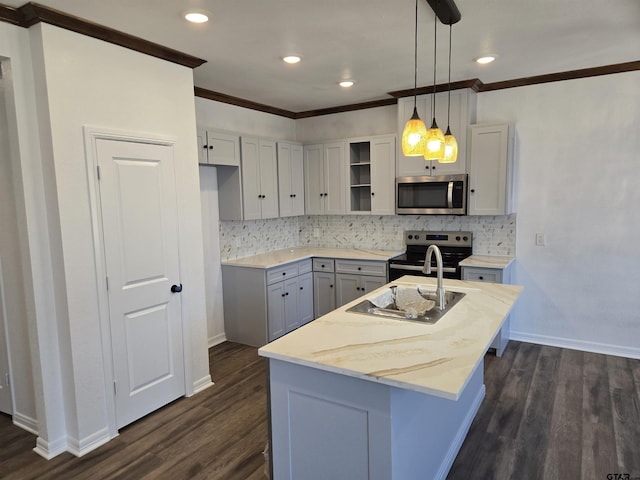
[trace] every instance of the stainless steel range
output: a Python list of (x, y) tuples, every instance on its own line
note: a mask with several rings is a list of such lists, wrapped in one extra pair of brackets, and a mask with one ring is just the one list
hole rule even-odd
[(426, 253), (428, 246), (433, 244), (438, 246), (441, 252), (443, 261), (443, 278), (462, 279), (459, 263), (472, 254), (472, 232), (449, 232), (419, 231), (406, 231), (404, 235), (406, 247), (406, 252), (389, 260), (389, 281), (393, 281), (404, 275), (436, 276), (435, 256), (432, 257), (432, 274), (426, 275), (422, 273)]

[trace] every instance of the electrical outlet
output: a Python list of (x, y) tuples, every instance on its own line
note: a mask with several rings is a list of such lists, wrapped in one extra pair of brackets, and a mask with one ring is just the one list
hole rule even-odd
[(535, 240), (535, 242), (536, 246), (545, 246), (545, 234), (543, 233), (536, 233)]
[(313, 233), (314, 238), (319, 238), (320, 236), (320, 232), (319, 228), (314, 228)]

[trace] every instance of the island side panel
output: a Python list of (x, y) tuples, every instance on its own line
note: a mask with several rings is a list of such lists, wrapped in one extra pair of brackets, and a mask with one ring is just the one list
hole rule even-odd
[(412, 480), (445, 480), (448, 473), (475, 417), (485, 395), (485, 387), (483, 381), (483, 362), (481, 361), (474, 371), (457, 401), (432, 396), (405, 389), (393, 388), (391, 394), (392, 439), (393, 479)]
[(391, 479), (391, 460), (390, 387), (380, 384), (276, 360), (269, 359), (272, 467), (274, 478), (281, 480), (386, 480)]

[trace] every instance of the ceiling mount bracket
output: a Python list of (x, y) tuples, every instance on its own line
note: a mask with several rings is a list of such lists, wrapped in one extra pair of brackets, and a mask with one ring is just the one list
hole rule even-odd
[(426, 0), (429, 5), (441, 22), (446, 25), (452, 25), (460, 21), (461, 15), (454, 1), (455, 0)]

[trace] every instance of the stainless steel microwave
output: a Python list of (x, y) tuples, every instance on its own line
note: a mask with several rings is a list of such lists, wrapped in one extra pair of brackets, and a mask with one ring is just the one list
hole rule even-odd
[(467, 210), (467, 174), (460, 175), (396, 177), (396, 214), (428, 215), (465, 215)]

